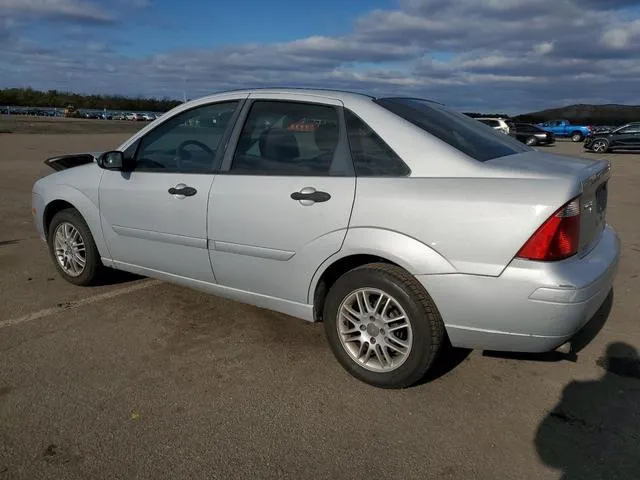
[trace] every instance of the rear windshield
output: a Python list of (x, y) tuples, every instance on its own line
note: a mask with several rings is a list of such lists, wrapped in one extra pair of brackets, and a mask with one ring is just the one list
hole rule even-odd
[(444, 106), (427, 100), (408, 98), (384, 98), (373, 100), (378, 104), (422, 129), (472, 158), (480, 162), (532, 150), (510, 136), (490, 128), (478, 121)]

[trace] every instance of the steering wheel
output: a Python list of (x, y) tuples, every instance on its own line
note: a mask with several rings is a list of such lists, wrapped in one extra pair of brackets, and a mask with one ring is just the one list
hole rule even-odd
[(195, 140), (186, 140), (180, 144), (177, 148), (177, 155), (176, 160), (178, 164), (178, 168), (181, 168), (181, 160), (191, 158), (191, 154), (185, 149), (186, 146), (193, 145), (199, 148), (205, 152), (213, 157), (215, 156), (214, 151), (205, 144), (199, 141)]

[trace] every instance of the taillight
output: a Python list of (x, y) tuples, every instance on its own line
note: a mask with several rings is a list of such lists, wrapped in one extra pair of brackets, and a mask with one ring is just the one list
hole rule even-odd
[(579, 198), (575, 198), (567, 203), (552, 215), (529, 239), (520, 250), (516, 256), (525, 259), (543, 261), (551, 261), (565, 259), (577, 253), (579, 244), (580, 224), (580, 205)]

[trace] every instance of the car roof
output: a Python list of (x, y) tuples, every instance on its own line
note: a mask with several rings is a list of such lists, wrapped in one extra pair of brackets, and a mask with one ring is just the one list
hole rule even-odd
[(348, 100), (371, 100), (376, 97), (362, 93), (353, 92), (335, 89), (329, 89), (293, 87), (265, 87), (261, 88), (236, 89), (221, 91), (211, 95), (193, 100), (200, 100), (204, 98), (215, 98), (216, 96), (230, 94), (246, 95), (254, 93), (269, 94), (300, 94), (311, 95), (343, 101)]
[[(187, 104), (204, 103), (208, 101), (214, 101), (217, 97), (233, 95), (243, 96), (256, 93), (271, 95), (269, 94), (280, 95), (284, 94), (316, 96), (322, 98), (340, 101), (345, 104), (355, 104), (363, 102), (369, 102), (376, 99), (403, 100), (419, 100), (442, 105), (440, 102), (427, 98), (385, 95), (383, 96), (375, 96), (364, 93), (335, 89), (325, 88), (285, 87), (255, 87), (257, 88), (236, 89), (221, 91), (206, 96), (195, 98), (184, 103), (181, 105)], [(497, 118), (501, 120), (507, 120), (502, 118)]]

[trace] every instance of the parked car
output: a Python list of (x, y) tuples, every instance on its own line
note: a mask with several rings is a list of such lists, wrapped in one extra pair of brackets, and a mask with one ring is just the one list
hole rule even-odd
[(555, 143), (555, 137), (553, 133), (543, 130), (535, 125), (524, 123), (515, 123), (515, 137), (521, 142), (529, 146), (544, 145), (549, 145)]
[[(422, 378), (446, 345), (500, 351), (545, 352), (568, 342), (602, 304), (611, 290), (620, 254), (620, 240), (606, 221), (609, 161), (546, 155), (438, 103), (420, 99), (380, 98), (335, 91), (292, 89), (259, 89), (223, 93), (178, 105), (151, 129), (143, 129), (112, 151), (59, 156), (45, 162), (57, 171), (35, 182), (31, 202), (36, 226), (61, 277), (77, 286), (96, 282), (107, 267), (154, 277), (311, 321), (323, 321), (329, 345), (341, 365), (354, 376), (373, 385), (391, 388), (410, 386)], [(226, 118), (226, 125), (192, 128), (191, 119)], [(303, 120), (314, 129), (288, 130)]]
[(477, 118), (475, 119), (503, 133), (508, 134), (514, 130), (513, 123), (511, 120), (500, 118)]
[(572, 124), (567, 120), (555, 120), (538, 124), (537, 126), (552, 133), (557, 137), (568, 137), (574, 142), (581, 142), (591, 133), (592, 127), (583, 125), (576, 125)]
[(144, 113), (143, 115), (142, 113), (142, 120), (147, 121), (151, 121), (155, 120), (156, 117), (152, 114), (148, 113)]
[(625, 150), (636, 150), (640, 149), (640, 122), (633, 122), (608, 131), (604, 130), (599, 131), (590, 135), (585, 139), (584, 148), (598, 153), (603, 153), (612, 150), (624, 149)]
[(125, 119), (131, 121), (143, 121), (144, 119), (142, 114), (138, 113), (128, 113), (125, 115)]

